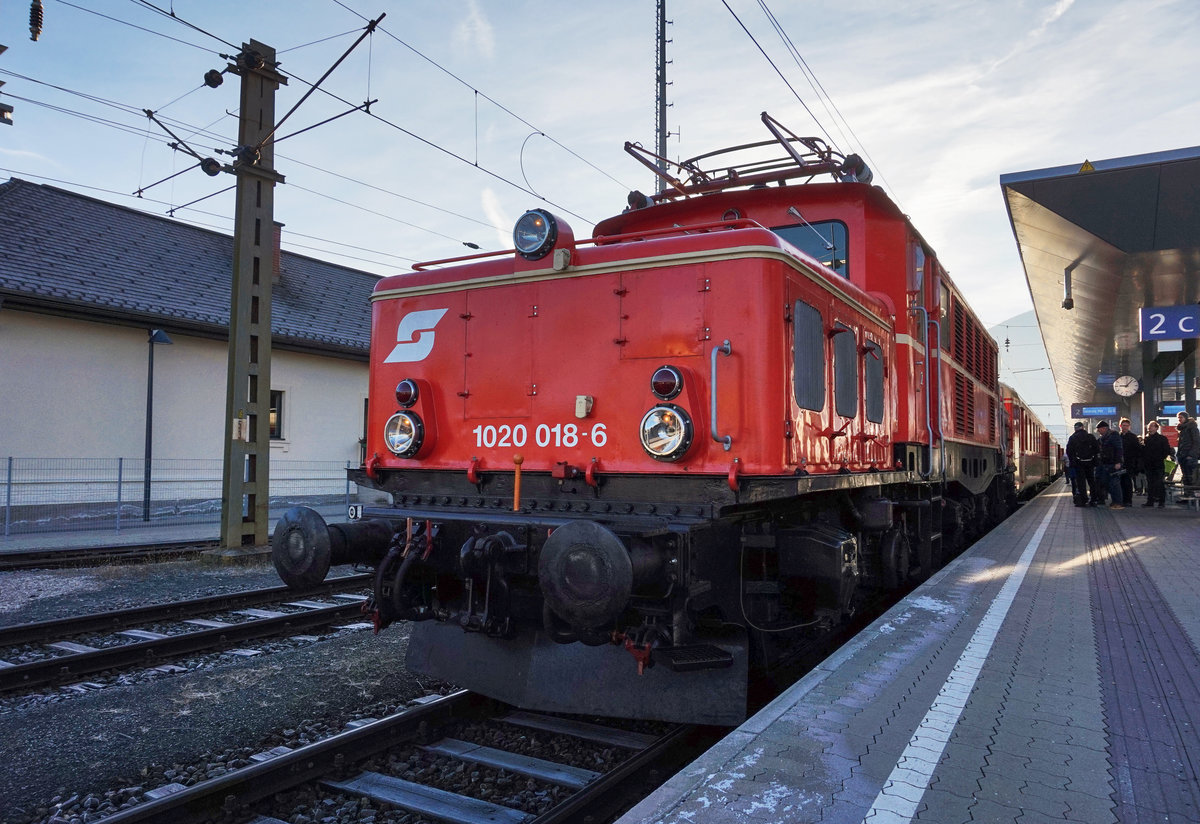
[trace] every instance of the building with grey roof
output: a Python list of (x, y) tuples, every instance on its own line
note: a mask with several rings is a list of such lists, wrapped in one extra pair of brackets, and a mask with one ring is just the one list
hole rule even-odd
[[(61, 189), (13, 178), (0, 186), (0, 457), (63, 459), (143, 458), (150, 330), (165, 330), (173, 345), (155, 345), (153, 383), (153, 460), (221, 459), (225, 425), (225, 397), (233, 237)], [(367, 390), (371, 292), (378, 276), (280, 250), (277, 227), (272, 306), (272, 462), (358, 462)]]

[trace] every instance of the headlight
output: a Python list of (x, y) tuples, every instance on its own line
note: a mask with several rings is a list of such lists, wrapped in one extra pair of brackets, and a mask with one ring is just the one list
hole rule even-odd
[(384, 431), (384, 438), (387, 448), (399, 457), (413, 457), (420, 449), (424, 439), (424, 426), (421, 420), (414, 412), (398, 412), (387, 421)]
[(419, 390), (415, 381), (411, 379), (404, 379), (398, 383), (395, 392), (396, 399), (400, 406), (404, 408), (409, 408), (415, 405), (419, 396)]
[(658, 398), (665, 401), (673, 399), (679, 395), (683, 387), (683, 378), (681, 373), (675, 366), (665, 365), (658, 368), (654, 373), (651, 379), (651, 391)]
[(552, 214), (543, 210), (529, 210), (516, 223), (513, 234), (515, 247), (518, 253), (527, 260), (534, 260), (542, 258), (552, 250), (558, 235), (557, 223)]
[(651, 457), (663, 461), (675, 461), (682, 457), (688, 449), (693, 439), (693, 425), (691, 419), (683, 409), (671, 404), (663, 404), (653, 408), (642, 418), (639, 435), (642, 446)]

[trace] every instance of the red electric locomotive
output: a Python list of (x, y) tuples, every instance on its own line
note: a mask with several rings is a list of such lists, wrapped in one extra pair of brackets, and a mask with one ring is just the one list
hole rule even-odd
[[(577, 240), (565, 221), (543, 210), (528, 211), (515, 226), (515, 250), (441, 261), (380, 281), (374, 293), (367, 459), (352, 480), (389, 493), (394, 506), (368, 509), (362, 522), (327, 526), (311, 509), (289, 511), (273, 535), (274, 562), (290, 585), (322, 580), (331, 562), (365, 561), (376, 566), (375, 592), (368, 607), (379, 629), (397, 620), (412, 622), (406, 667), (526, 708), (723, 724), (744, 719), (748, 672), (770, 666), (795, 640), (844, 620), (864, 596), (921, 579), (1004, 516), (1013, 481), (1001, 429), (996, 348), (918, 233), (855, 156), (842, 157), (817, 139), (797, 137), (763, 114), (773, 139), (685, 160), (656, 197), (631, 193), (629, 209), (598, 224), (590, 240)], [(653, 170), (662, 159), (629, 144), (626, 149)]]

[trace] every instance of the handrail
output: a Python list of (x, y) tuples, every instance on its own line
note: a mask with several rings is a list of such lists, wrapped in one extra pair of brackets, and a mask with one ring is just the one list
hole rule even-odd
[[(586, 245), (605, 245), (630, 240), (638, 240), (660, 235), (687, 234), (694, 232), (706, 232), (719, 229), (766, 228), (760, 222), (747, 218), (713, 221), (698, 224), (670, 226), (612, 235), (598, 236), (576, 241), (576, 247)], [(450, 258), (414, 263), (410, 268), (415, 271), (424, 271), (432, 267), (493, 257), (499, 257), (515, 253), (515, 248), (495, 251), (484, 252)]]
[(715, 346), (711, 352), (711, 375), (710, 379), (711, 411), (710, 419), (711, 427), (711, 436), (714, 441), (722, 443), (725, 451), (731, 451), (732, 439), (730, 435), (721, 436), (718, 429), (717, 414), (717, 357), (720, 352), (729, 357), (732, 352), (731, 342), (726, 338), (721, 346)]

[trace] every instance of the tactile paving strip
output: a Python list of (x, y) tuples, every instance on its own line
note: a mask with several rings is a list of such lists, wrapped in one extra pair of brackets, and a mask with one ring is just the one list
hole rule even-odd
[(1103, 699), (1109, 731), (1109, 750), (1115, 789), (1112, 797), (1119, 820), (1127, 824), (1181, 820), (1200, 821), (1200, 671), (1197, 652), (1133, 548), (1116, 530), (1101, 528), (1101, 522), (1087, 520), (1084, 529), (1091, 555), (1089, 572)]

